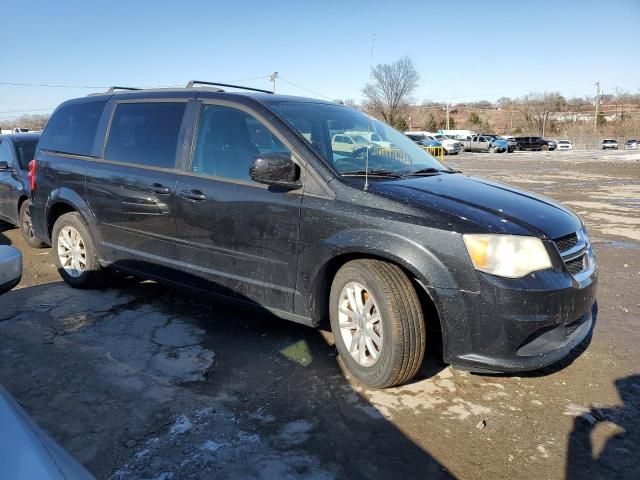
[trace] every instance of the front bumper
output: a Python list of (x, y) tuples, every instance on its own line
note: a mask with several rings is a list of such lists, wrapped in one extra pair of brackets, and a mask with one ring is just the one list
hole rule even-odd
[(596, 310), (597, 270), (594, 263), (591, 269), (575, 277), (562, 269), (537, 272), (521, 279), (507, 279), (479, 273), (480, 290), (473, 292), (433, 288), (428, 289), (439, 311), (442, 329), (444, 361), (464, 370), (480, 371), (509, 372), (535, 370), (556, 362), (564, 357), (588, 336), (596, 320)]
[(463, 150), (462, 146), (454, 145), (446, 145), (448, 146), (443, 145), (443, 147), (446, 153), (450, 155), (453, 154), (457, 154)]

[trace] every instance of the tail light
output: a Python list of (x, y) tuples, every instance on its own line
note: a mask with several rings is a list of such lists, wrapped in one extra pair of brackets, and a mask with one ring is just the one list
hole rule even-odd
[(29, 168), (28, 175), (32, 195), (35, 190), (36, 184), (35, 176), (36, 172), (36, 160), (34, 159), (29, 162), (28, 167)]

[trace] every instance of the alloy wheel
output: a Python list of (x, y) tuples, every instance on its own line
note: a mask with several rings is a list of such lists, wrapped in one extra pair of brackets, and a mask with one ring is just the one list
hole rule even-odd
[(58, 236), (57, 247), (60, 263), (65, 272), (72, 277), (77, 278), (81, 276), (86, 271), (87, 263), (87, 252), (85, 243), (80, 234), (73, 226), (65, 226), (60, 231)]
[(357, 282), (348, 282), (341, 291), (338, 308), (338, 316), (340, 331), (344, 343), (354, 360), (361, 366), (368, 367), (373, 366), (381, 355), (383, 344), (383, 334), (382, 321), (378, 307), (372, 294), (361, 284)]

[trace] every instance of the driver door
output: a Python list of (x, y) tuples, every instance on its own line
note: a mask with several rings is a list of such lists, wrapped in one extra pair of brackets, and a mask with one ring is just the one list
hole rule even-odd
[(192, 157), (177, 185), (176, 219), (178, 236), (177, 246), (179, 258), (187, 273), (184, 282), (230, 297), (287, 312), (292, 313), (297, 273), (298, 239), (302, 190), (284, 191), (254, 182), (249, 175), (249, 169), (256, 155), (267, 153), (292, 154), (274, 132), (260, 119), (239, 107), (208, 103), (200, 106)]

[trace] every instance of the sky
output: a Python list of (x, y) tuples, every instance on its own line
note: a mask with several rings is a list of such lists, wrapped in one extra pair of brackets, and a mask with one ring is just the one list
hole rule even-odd
[[(536, 91), (559, 91), (567, 97), (595, 94), (594, 82), (599, 80), (604, 93), (615, 93), (615, 88), (636, 93), (640, 92), (640, 0), (490, 1), (333, 1), (198, 1), (58, 1), (31, 0), (27, 2), (3, 2), (0, 42), (0, 120), (26, 113), (46, 113), (64, 100), (100, 91), (109, 85), (140, 86), (181, 86), (191, 79), (238, 83), (261, 88), (272, 88), (267, 76), (277, 70), (276, 92), (321, 98), (362, 100), (361, 89), (369, 79), (370, 64), (390, 63), (406, 55), (412, 59), (421, 77), (413, 99), (458, 102), (519, 96)], [(10, 83), (61, 85), (92, 88), (17, 86)]]

